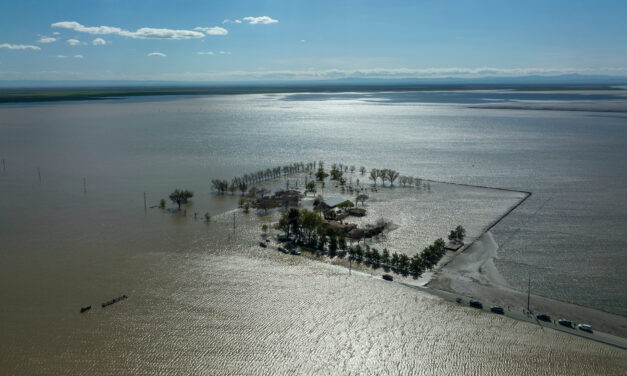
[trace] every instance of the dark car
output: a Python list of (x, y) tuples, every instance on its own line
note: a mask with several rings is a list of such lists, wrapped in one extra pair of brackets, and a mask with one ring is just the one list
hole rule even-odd
[(393, 281), (393, 277), (391, 275), (387, 274), (383, 274), (382, 277), (385, 280), (389, 281)]
[(504, 311), (502, 307), (498, 306), (492, 306), (491, 309), (492, 312), (494, 313), (503, 315), (504, 313)]
[(573, 328), (573, 325), (571, 321), (566, 319), (559, 319), (558, 322), (561, 325), (569, 328)]
[(482, 309), (483, 307), (482, 303), (480, 301), (476, 300), (470, 300), (469, 304), (470, 306), (475, 308)]
[(266, 243), (262, 242), (261, 243), (260, 241), (259, 246), (265, 248), (267, 247)]
[(547, 322), (551, 322), (551, 317), (548, 315), (541, 313), (542, 314), (537, 314), (536, 317), (538, 320)]

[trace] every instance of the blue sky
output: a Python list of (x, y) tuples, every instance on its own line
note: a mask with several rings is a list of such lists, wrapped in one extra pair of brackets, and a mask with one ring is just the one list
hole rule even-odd
[(349, 77), (466, 77), (577, 73), (627, 76), (627, 1), (322, 1), (131, 1), (127, 0), (77, 1), (20, 1), (0, 1), (0, 79), (171, 80), (204, 81), (314, 79)]

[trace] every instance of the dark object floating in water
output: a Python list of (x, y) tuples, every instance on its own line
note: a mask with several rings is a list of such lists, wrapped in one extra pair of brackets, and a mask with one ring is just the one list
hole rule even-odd
[(261, 243), (260, 241), (259, 246), (265, 248), (267, 247), (266, 243), (262, 242)]
[(550, 316), (542, 313), (541, 314), (537, 314), (536, 317), (539, 320), (547, 322), (551, 322), (551, 320)]
[(393, 281), (393, 277), (391, 275), (387, 274), (383, 274), (382, 277), (385, 280), (389, 281)]
[(498, 306), (492, 306), (491, 309), (492, 312), (498, 314), (504, 315), (504, 311), (502, 307)]
[(125, 295), (122, 295), (121, 297), (115, 298), (104, 303), (102, 303), (102, 308), (104, 308), (108, 306), (116, 303), (120, 301), (129, 298)]
[(480, 301), (476, 300), (470, 300), (469, 304), (470, 306), (475, 308), (482, 309), (483, 307), (482, 303)]
[(81, 306), (80, 313), (83, 313), (91, 309), (91, 305), (88, 306), (82, 307)]

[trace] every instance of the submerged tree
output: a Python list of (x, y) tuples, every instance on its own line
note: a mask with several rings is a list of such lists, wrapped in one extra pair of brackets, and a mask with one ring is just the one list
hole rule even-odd
[[(329, 175), (325, 172), (323, 167), (319, 167), (319, 168), (315, 175), (318, 181), (324, 181), (325, 178), (329, 176)], [(322, 161), (321, 161), (319, 165), (321, 165)]]
[(309, 192), (314, 193), (316, 190), (316, 186), (314, 181), (308, 181), (306, 185), (306, 192)]
[(188, 200), (194, 196), (193, 192), (192, 192), (188, 190), (182, 190), (176, 189), (176, 190), (172, 192), (169, 196), (169, 197), (172, 202), (177, 204), (180, 211), (181, 204), (184, 204), (188, 202)]
[(387, 172), (387, 178), (390, 182), (392, 186), (394, 182), (397, 178), (398, 178), (399, 174), (397, 171), (388, 169)]
[(376, 188), (377, 180), (379, 177), (379, 170), (375, 169), (373, 169), (370, 171), (370, 175), (369, 177), (374, 183), (374, 185)]
[(466, 234), (466, 230), (460, 225), (459, 225), (453, 230), (451, 230), (450, 235), (449, 233), (448, 239), (452, 241), (454, 240), (456, 241), (463, 242), (464, 239)]
[(356, 198), (356, 203), (359, 203), (360, 200), (362, 203), (362, 207), (365, 203), (365, 201), (370, 197), (366, 194), (358, 194)]

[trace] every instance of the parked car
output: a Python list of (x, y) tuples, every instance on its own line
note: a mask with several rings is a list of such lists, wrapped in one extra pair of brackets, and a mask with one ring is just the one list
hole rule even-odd
[(573, 328), (573, 325), (571, 321), (566, 319), (562, 319), (564, 318), (560, 319), (559, 318), (558, 323), (561, 325), (569, 328)]
[(393, 281), (393, 277), (391, 275), (387, 274), (383, 274), (382, 277), (385, 280), (389, 281)]
[(266, 243), (262, 242), (261, 243), (260, 241), (259, 246), (265, 248), (267, 247)]
[(502, 307), (498, 306), (492, 306), (491, 309), (492, 312), (498, 314), (504, 315), (504, 311)]
[(470, 306), (475, 308), (482, 309), (483, 307), (482, 303), (480, 301), (476, 300), (470, 300), (469, 304)]
[(551, 318), (550, 316), (546, 314), (540, 313), (541, 314), (537, 314), (536, 317), (538, 320), (547, 322), (551, 322)]
[(590, 325), (586, 324), (578, 324), (577, 327), (581, 330), (589, 333), (593, 333), (592, 327)]

